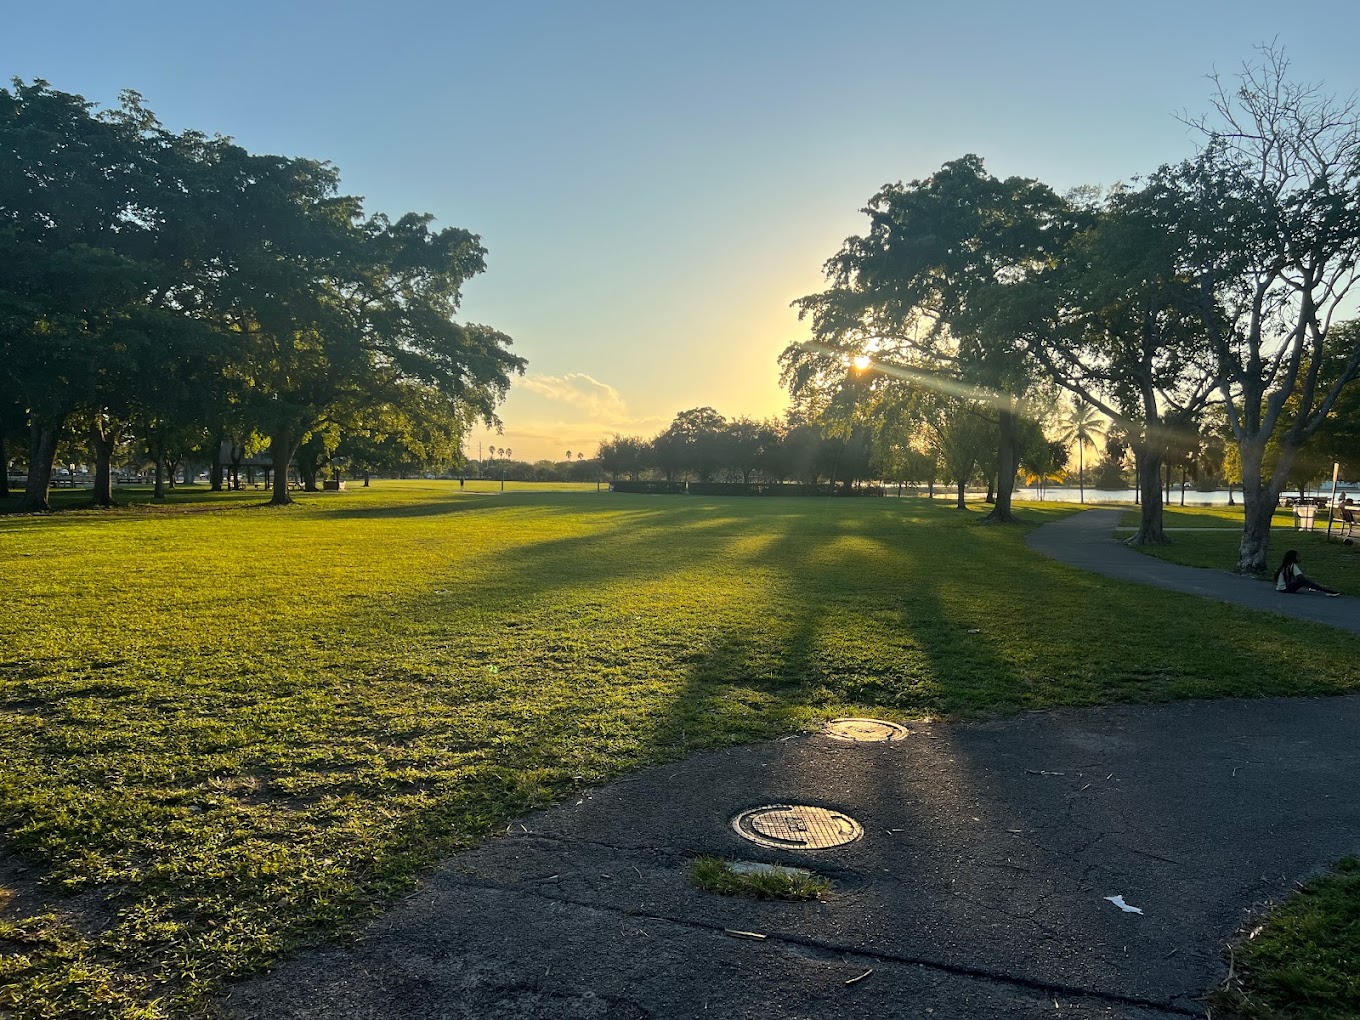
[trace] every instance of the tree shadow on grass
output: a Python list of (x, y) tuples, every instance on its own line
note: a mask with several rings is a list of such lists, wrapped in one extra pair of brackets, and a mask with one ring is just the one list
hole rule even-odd
[[(499, 550), (469, 572), (421, 577), (401, 596), (374, 606), (348, 600), (308, 625), (335, 635), (343, 651), (271, 688), (275, 666), (266, 650), (256, 674), (231, 677), (217, 694), (200, 684), (185, 692), (188, 727), (159, 752), (150, 742), (139, 750), (158, 786), (202, 809), (173, 833), (150, 832), (147, 843), (197, 839), (197, 826), (250, 817), (222, 787), (237, 778), (294, 779), (300, 829), (279, 830), (345, 867), (344, 917), (354, 919), (453, 850), (518, 814), (647, 763), (808, 727), (825, 715), (859, 708), (896, 715), (964, 714), (1094, 700), (1187, 696), (1163, 670), (1193, 639), (1235, 670), (1254, 658), (1228, 634), (1200, 634), (1186, 596), (1151, 594), (1153, 613), (1137, 612), (1127, 590), (1042, 560), (1019, 545), (1020, 531), (941, 527), (899, 538), (903, 531), (950, 519), (947, 510), (706, 502), (656, 503), (643, 499), (559, 508), (548, 499), (526, 501), (525, 511), (585, 516), (578, 532)], [(268, 875), (234, 893), (286, 946), (337, 926), (334, 901), (299, 899), (286, 912)], [(261, 693), (243, 722), (247, 751), (174, 759), (184, 743), (237, 718), (227, 696), (253, 681)], [(186, 891), (159, 877), (146, 887), (122, 886), (128, 904), (154, 900), (172, 912)], [(60, 838), (85, 839), (84, 822), (76, 817)], [(109, 726), (131, 719), (105, 698)], [(1092, 632), (1092, 615), (1123, 631)], [(259, 964), (254, 960), (218, 964), (229, 969)]]

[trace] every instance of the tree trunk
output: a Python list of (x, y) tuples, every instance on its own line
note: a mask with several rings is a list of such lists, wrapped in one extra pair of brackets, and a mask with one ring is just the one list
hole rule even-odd
[(363, 477), (363, 487), (370, 487), (370, 473), (367, 471), (365, 471)]
[(153, 499), (164, 499), (166, 495), (164, 444), (157, 438), (154, 442), (153, 458), (154, 464), (154, 478)]
[(1079, 440), (1079, 481), (1080, 503), (1084, 505), (1084, 443)]
[(1180, 506), (1185, 507), (1185, 491), (1188, 479), (1188, 469), (1183, 465), (1182, 472), (1182, 476), (1180, 498)]
[(957, 480), (957, 498), (956, 507), (961, 510), (965, 509), (965, 479), (961, 478)]
[(212, 461), (210, 469), (210, 491), (219, 492), (223, 490), (225, 467), (221, 455), (221, 450), (224, 440), (223, 435), (214, 436)]
[(9, 479), (9, 460), (7, 450), (6, 436), (3, 426), (0, 426), (0, 499), (6, 499), (10, 496)]
[(1268, 485), (1265, 490), (1252, 495), (1244, 487), (1244, 527), (1239, 552), (1238, 572), (1245, 574), (1260, 574), (1266, 572), (1269, 552), (1270, 529), (1275, 508), (1275, 499), (1269, 495)]
[[(1242, 477), (1241, 481), (1244, 512), (1244, 528), (1239, 549), (1238, 572), (1244, 574), (1261, 574), (1267, 572), (1270, 540), (1270, 529), (1280, 490), (1274, 481), (1263, 478), (1262, 467), (1265, 445), (1264, 440), (1239, 442), (1242, 465)], [(1288, 475), (1297, 451), (1294, 447), (1283, 445), (1275, 466), (1275, 478), (1282, 480)]]
[(95, 469), (92, 506), (106, 508), (116, 506), (113, 496), (111, 465), (112, 454), (115, 443), (115, 433), (113, 429), (106, 427), (101, 414), (96, 413), (93, 417), (90, 432), (90, 442), (95, 461)]
[(1000, 441), (998, 452), (998, 470), (996, 480), (995, 505), (984, 520), (997, 523), (1014, 523), (1016, 519), (1012, 512), (1012, 497), (1017, 467), (1017, 417), (1013, 411), (1004, 410), (999, 413)]
[(1125, 544), (1133, 545), (1168, 544), (1163, 528), (1163, 510), (1161, 464), (1159, 455), (1144, 451), (1135, 453), (1138, 486), (1141, 493), (1139, 530)]
[(287, 431), (281, 431), (270, 437), (270, 453), (272, 465), (272, 473), (273, 491), (269, 504), (277, 506), (288, 505), (294, 503), (288, 488), (288, 467), (294, 451), (291, 437)]
[(50, 512), (49, 493), (57, 444), (64, 424), (64, 419), (51, 424), (44, 424), (35, 419), (31, 427), (27, 482), (20, 510), (31, 512)]
[(1235, 506), (1234, 495), (1234, 483), (1229, 483), (1228, 488), (1228, 506)]

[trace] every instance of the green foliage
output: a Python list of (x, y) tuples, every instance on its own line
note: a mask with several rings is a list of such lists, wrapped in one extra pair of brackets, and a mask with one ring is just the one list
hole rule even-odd
[[(1341, 389), (1331, 412), (1319, 426), (1317, 431), (1300, 452), (1300, 457), (1312, 471), (1307, 477), (1311, 480), (1330, 476), (1331, 464), (1340, 463), (1342, 479), (1360, 477), (1360, 382), (1352, 380)], [(1333, 327), (1329, 336), (1329, 346), (1333, 351), (1344, 352), (1351, 348), (1360, 337), (1360, 320), (1353, 320)]]
[(831, 288), (795, 301), (801, 317), (810, 318), (814, 342), (789, 346), (780, 357), (784, 381), (796, 398), (821, 393), (825, 417), (846, 420), (878, 414), (875, 431), (889, 426), (883, 418), (907, 419), (917, 404), (913, 392), (921, 389), (986, 410), (996, 418), (997, 500), (992, 519), (1011, 520), (1010, 502), (1020, 445), (1018, 418), (1025, 413), (1023, 398), (1033, 381), (1033, 365), (1013, 330), (991, 328), (992, 292), (1013, 290), (1049, 262), (1073, 225), (1068, 205), (1041, 182), (1020, 178), (998, 179), (988, 174), (980, 157), (971, 154), (947, 163), (928, 179), (887, 185), (871, 198), (865, 210), (870, 222), (865, 234), (849, 238), (824, 267)]
[(1345, 858), (1331, 872), (1306, 882), (1294, 896), (1271, 912), (1265, 922), (1231, 948), (1232, 977), (1211, 996), (1215, 1016), (1228, 1020), (1350, 1020), (1360, 1014), (1360, 860)]
[(688, 872), (691, 881), (699, 888), (718, 895), (737, 896), (763, 900), (816, 900), (830, 890), (832, 882), (818, 875), (800, 873), (800, 869), (791, 869), (764, 871), (734, 871), (729, 862), (709, 856), (701, 856), (689, 861)]
[(288, 502), (287, 465), (302, 441), (312, 439), (300, 465), (310, 477), (347, 427), (363, 433), (355, 456), (428, 458), (451, 451), (473, 417), (494, 424), (495, 408), (524, 361), (509, 353), (510, 338), (487, 326), (455, 322), (463, 284), (486, 268), (481, 239), (461, 228), (434, 229), (429, 214), (366, 215), (358, 198), (340, 195), (338, 170), (315, 160), (251, 154), (225, 137), (166, 131), (131, 93), (116, 110), (99, 113), (81, 97), (18, 81), (0, 92), (0, 360), (7, 389), (45, 438), (29, 462), (28, 509), (45, 509), (52, 459), (68, 422), (86, 426), (101, 477), (95, 500), (109, 502), (108, 469), (119, 440), (132, 431), (160, 469), (165, 462), (258, 430), (268, 436), (276, 476), (275, 502)]
[[(372, 489), (304, 496), (295, 508), (264, 509), (258, 493), (174, 494), (163, 507), (0, 519), (7, 585), (0, 623), (0, 864), (24, 863), (35, 882), (20, 888), (1, 916), (24, 936), (0, 939), (7, 974), (19, 974), (24, 1019), (85, 1016), (93, 996), (102, 1016), (162, 1016), (192, 1011), (223, 978), (258, 968), (291, 948), (348, 930), (409, 888), (424, 868), (504, 826), (507, 819), (650, 762), (808, 728), (837, 715), (967, 716), (1057, 705), (1354, 691), (1360, 683), (1350, 635), (1084, 574), (1029, 553), (1019, 532), (975, 527), (978, 517), (919, 500), (738, 500), (546, 493), (494, 496), (489, 482), (377, 483)], [(1066, 511), (1021, 508), (1028, 525)]]

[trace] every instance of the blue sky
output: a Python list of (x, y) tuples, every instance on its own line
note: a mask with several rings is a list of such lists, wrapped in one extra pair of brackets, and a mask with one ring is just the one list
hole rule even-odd
[(490, 270), (467, 286), (463, 315), (509, 332), (530, 367), (502, 410), (506, 433), (493, 441), (530, 460), (593, 448), (608, 433), (655, 434), (681, 409), (710, 404), (726, 415), (773, 416), (785, 407), (775, 359), (786, 344), (806, 337), (788, 302), (821, 287), (821, 265), (862, 222), (857, 210), (885, 182), (927, 176), (945, 160), (976, 151), (995, 174), (1035, 176), (1058, 188), (1121, 181), (1193, 152), (1193, 136), (1175, 116), (1207, 109), (1208, 71), (1234, 72), (1257, 44), (1275, 39), (1286, 47), (1296, 76), (1347, 94), (1360, 88), (1355, 5), (1325, 1), (1302, 8), (1256, 2), (1016, 3), (563, 3), (80, 3), (55, 1), (9, 8), (0, 37), (0, 71), (112, 104), (121, 88), (135, 88), (168, 126), (229, 134), (252, 150), (331, 159), (371, 211), (425, 211), (482, 235)]

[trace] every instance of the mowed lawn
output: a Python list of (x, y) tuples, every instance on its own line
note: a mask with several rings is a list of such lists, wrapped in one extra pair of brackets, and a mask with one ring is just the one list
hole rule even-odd
[[(1241, 506), (1198, 508), (1166, 508), (1164, 527), (1195, 530), (1169, 532), (1169, 545), (1142, 547), (1140, 551), (1175, 563), (1214, 569), (1235, 570), (1239, 552), (1243, 515)], [(1346, 594), (1360, 596), (1360, 544), (1346, 545), (1342, 542), (1339, 523), (1334, 524), (1331, 538), (1326, 534), (1326, 520), (1319, 520), (1317, 528), (1309, 532), (1296, 531), (1292, 509), (1281, 508), (1274, 514), (1267, 574), (1272, 575), (1289, 548), (1299, 551), (1305, 574)], [(1137, 511), (1128, 511), (1121, 520), (1125, 527), (1137, 526)]]
[(22, 1017), (193, 1015), (222, 979), (360, 923), (446, 854), (498, 830), (513, 816), (639, 766), (714, 745), (786, 734), (840, 714), (961, 717), (1050, 706), (1199, 697), (1343, 693), (1360, 687), (1355, 638), (1327, 629), (1095, 577), (1037, 557), (1024, 547), (1023, 531), (1070, 509), (1028, 507), (1022, 528), (979, 525), (979, 515), (916, 499), (713, 499), (574, 492), (459, 491), (456, 482), (416, 482), (305, 496), (300, 507), (267, 509), (255, 494), (181, 496), (169, 507), (0, 519), (0, 1007)]

